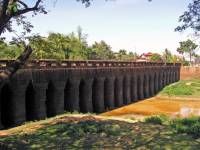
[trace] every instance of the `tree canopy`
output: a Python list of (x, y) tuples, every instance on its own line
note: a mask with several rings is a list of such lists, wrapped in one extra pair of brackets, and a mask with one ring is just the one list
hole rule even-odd
[(192, 41), (189, 39), (188, 40), (180, 42), (180, 47), (177, 48), (177, 51), (182, 54), (187, 53), (185, 54), (189, 54), (190, 60), (190, 64), (192, 60), (192, 56), (195, 56), (196, 52), (195, 54), (195, 51), (198, 46), (199, 45), (197, 45)]

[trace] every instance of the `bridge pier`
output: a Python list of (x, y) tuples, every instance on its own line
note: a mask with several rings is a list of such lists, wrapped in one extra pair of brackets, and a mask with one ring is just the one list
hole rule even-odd
[(115, 107), (118, 107), (123, 106), (123, 77), (116, 77), (115, 84), (115, 93), (114, 91), (115, 95)]
[(159, 74), (155, 73), (154, 80), (155, 84), (154, 82), (154, 91), (156, 95), (159, 91)]
[(174, 68), (173, 75), (173, 82), (176, 82), (176, 75), (175, 70)]
[(103, 77), (98, 77), (94, 80), (93, 85), (93, 97), (92, 95), (93, 103), (93, 111), (96, 113), (101, 113), (105, 110), (104, 97), (104, 82), (105, 78)]
[(115, 87), (114, 86), (115, 82), (115, 78), (113, 77), (108, 77), (105, 81), (105, 86), (104, 84), (105, 90), (104, 88), (105, 102), (105, 108), (109, 110), (111, 110), (115, 108), (115, 101), (114, 97), (115, 95), (114, 91)]
[(144, 76), (144, 98), (149, 98), (150, 97), (149, 92), (149, 75), (147, 74), (145, 75)]
[(60, 114), (64, 112), (64, 92), (65, 84), (67, 84), (63, 81), (57, 81), (50, 83), (50, 84), (47, 91), (47, 116), (50, 117)]
[(132, 97), (131, 101), (133, 102), (138, 100), (138, 97), (137, 92), (138, 94), (137, 89), (137, 76), (135, 75), (134, 74), (131, 80), (131, 99)]
[(167, 72), (165, 70), (163, 73), (162, 83), (163, 81), (162, 86), (162, 90), (167, 84)]
[(88, 79), (90, 78), (86, 79), (85, 79), (81, 81), (80, 86), (80, 104), (79, 102), (80, 106), (80, 112), (86, 113), (89, 112), (93, 112), (93, 108), (92, 95), (92, 91), (93, 79)]
[(80, 111), (79, 102), (79, 91), (80, 79), (74, 78), (68, 80), (64, 91), (65, 91), (64, 98), (65, 96), (64, 100), (65, 108), (66, 111), (74, 112), (72, 111)]
[(130, 90), (131, 86), (130, 83), (131, 85), (131, 81), (130, 76), (125, 76), (123, 82), (123, 104), (126, 105), (131, 103), (131, 92), (130, 94), (131, 90), (131, 88)]
[(140, 100), (144, 99), (144, 75), (142, 74), (138, 74), (137, 81), (137, 90), (138, 94), (137, 92), (138, 98), (138, 100)]
[(46, 108), (46, 92), (48, 85), (47, 83), (35, 83), (33, 84), (34, 92), (34, 98), (30, 100), (33, 100), (32, 105), (33, 103), (32, 107), (32, 111), (30, 115), (32, 116), (31, 119), (32, 120), (38, 120), (45, 119), (47, 117)]
[(149, 80), (149, 93), (150, 97), (153, 96), (154, 96), (155, 92), (155, 84), (156, 80), (155, 82), (155, 77), (154, 73), (152, 73), (148, 76), (150, 77)]
[(159, 91), (163, 89), (164, 83), (164, 72), (161, 72), (159, 75)]

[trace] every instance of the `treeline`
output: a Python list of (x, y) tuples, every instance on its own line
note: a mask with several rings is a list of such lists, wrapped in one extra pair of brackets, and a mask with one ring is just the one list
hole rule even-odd
[[(67, 35), (58, 33), (51, 33), (46, 37), (44, 37), (37, 35), (29, 37), (29, 41), (31, 46), (34, 50), (31, 56), (31, 59), (60, 59), (81, 60), (121, 60), (134, 61), (139, 56), (135, 53), (131, 53), (133, 52), (128, 53), (126, 50), (119, 50), (119, 52), (113, 52), (111, 46), (108, 45), (105, 41), (95, 42), (93, 45), (89, 46), (87, 41), (87, 37), (86, 34), (83, 34), (82, 29), (79, 27), (76, 34), (73, 32)], [(15, 43), (11, 42), (7, 44), (4, 40), (0, 40), (0, 59), (13, 59), (17, 57), (22, 51), (22, 47), (21, 49), (20, 44), (19, 42), (17, 47)]]
[[(32, 36), (28, 38), (31, 46), (34, 51), (33, 52), (30, 59), (55, 59), (62, 60), (60, 59), (77, 60), (112, 60), (133, 61), (143, 61), (141, 55), (140, 57), (137, 53), (129, 52), (125, 49), (121, 49), (117, 52), (113, 52), (111, 46), (104, 41), (96, 42), (89, 47), (87, 40), (87, 35), (83, 33), (81, 27), (78, 27), (77, 32), (73, 32), (69, 34), (49, 33), (47, 37), (43, 37), (38, 35)], [(14, 59), (20, 55), (24, 48), (19, 43), (13, 42), (8, 43), (1, 39), (0, 42), (0, 59)], [(176, 62), (181, 62), (185, 63), (186, 61), (184, 58), (173, 54), (166, 48), (161, 54), (153, 53), (152, 55), (145, 59), (146, 61), (165, 62), (175, 63)]]

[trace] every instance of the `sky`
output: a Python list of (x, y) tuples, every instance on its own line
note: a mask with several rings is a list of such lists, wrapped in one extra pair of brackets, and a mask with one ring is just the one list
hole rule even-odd
[[(188, 38), (188, 33), (178, 33), (173, 30), (179, 25), (178, 21), (178, 17), (186, 10), (190, 0), (153, 0), (152, 2), (148, 2), (148, 0), (113, 0), (106, 2), (103, 0), (94, 0), (92, 4), (89, 8), (85, 8), (80, 2), (76, 2), (76, 0), (58, 0), (54, 7), (53, 0), (46, 0), (44, 4), (49, 12), (47, 15), (39, 15), (33, 18), (29, 16), (29, 18), (34, 26), (33, 33), (38, 33), (45, 36), (50, 32), (57, 32), (66, 34), (77, 30), (77, 26), (81, 26), (84, 33), (88, 35), (88, 43), (91, 44), (95, 41), (105, 40), (112, 48), (113, 51), (117, 51), (120, 49), (125, 49), (129, 51), (140, 53), (151, 51), (161, 53), (166, 48), (175, 53), (180, 41), (184, 40)], [(34, 2), (34, 0), (29, 0), (30, 4)]]

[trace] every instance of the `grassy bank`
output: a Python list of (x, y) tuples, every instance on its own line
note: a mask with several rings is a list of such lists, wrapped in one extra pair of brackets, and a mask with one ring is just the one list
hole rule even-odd
[(146, 119), (149, 121), (143, 122), (129, 123), (121, 121), (111, 120), (103, 120), (92, 116), (78, 117), (70, 117), (65, 116), (58, 119), (37, 123), (39, 124), (33, 126), (28, 124), (27, 127), (22, 130), (17, 131), (17, 127), (12, 134), (12, 132), (6, 135), (0, 137), (0, 142), (1, 148), (13, 148), (22, 150), (27, 149), (83, 149), (193, 149), (191, 150), (199, 149), (200, 143), (200, 139), (189, 134), (182, 132), (177, 132), (177, 130), (170, 125), (164, 124), (157, 119)]
[(170, 85), (164, 88), (160, 93), (160, 95), (172, 96), (185, 97), (199, 97), (200, 99), (200, 79), (195, 79), (191, 80), (182, 80), (176, 83)]

